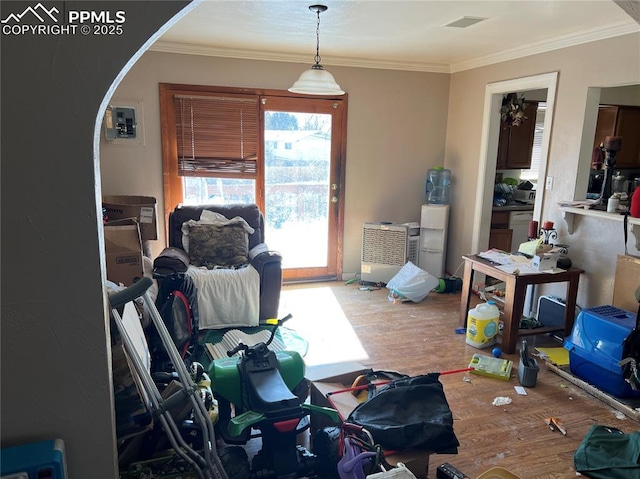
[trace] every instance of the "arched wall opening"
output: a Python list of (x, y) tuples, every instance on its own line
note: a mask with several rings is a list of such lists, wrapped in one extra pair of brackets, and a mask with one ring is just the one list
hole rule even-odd
[[(118, 475), (113, 406), (109, 320), (104, 291), (104, 259), (101, 217), (97, 135), (104, 108), (116, 85), (151, 42), (197, 2), (181, 1), (118, 1), (97, 3), (89, 2), (47, 2), (46, 8), (55, 8), (61, 24), (67, 21), (70, 9), (124, 11), (123, 33), (118, 35), (79, 34), (3, 34), (1, 45), (2, 73), (2, 267), (1, 404), (0, 431), (3, 447), (58, 438), (64, 441), (69, 477), (114, 477)], [(0, 18), (21, 14), (29, 3), (4, 1), (0, 3)]]

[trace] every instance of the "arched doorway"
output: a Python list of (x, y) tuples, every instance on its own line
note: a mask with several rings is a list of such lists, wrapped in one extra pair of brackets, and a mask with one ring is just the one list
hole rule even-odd
[[(4, 34), (0, 43), (2, 67), (2, 227), (2, 338), (1, 439), (4, 447), (53, 438), (64, 439), (68, 477), (117, 477), (108, 321), (103, 286), (105, 264), (100, 230), (98, 154), (95, 141), (102, 110), (111, 92), (135, 60), (172, 18), (191, 5), (184, 1), (121, 1), (96, 4), (89, 2), (45, 2), (44, 7), (58, 16), (59, 24), (66, 22), (69, 9), (124, 11), (126, 19), (123, 35), (74, 34), (67, 32)], [(0, 18), (20, 15), (32, 3), (6, 1), (0, 3)], [(40, 22), (36, 16), (21, 17), (21, 24)]]

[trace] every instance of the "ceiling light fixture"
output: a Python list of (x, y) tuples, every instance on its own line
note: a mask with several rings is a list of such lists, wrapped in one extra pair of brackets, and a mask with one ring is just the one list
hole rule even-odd
[(303, 72), (299, 78), (289, 90), (290, 92), (303, 94), (318, 95), (342, 95), (345, 93), (336, 82), (332, 74), (325, 70), (320, 63), (321, 59), (319, 52), (319, 40), (320, 14), (328, 9), (327, 5), (309, 5), (309, 10), (317, 12), (317, 24), (316, 33), (317, 43), (316, 54), (314, 58), (315, 63), (310, 69)]

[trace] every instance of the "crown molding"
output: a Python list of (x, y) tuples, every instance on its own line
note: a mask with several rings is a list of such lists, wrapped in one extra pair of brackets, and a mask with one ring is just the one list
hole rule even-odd
[[(454, 73), (547, 52), (623, 35), (640, 32), (640, 27), (637, 23), (622, 22), (608, 25), (596, 30), (587, 30), (529, 44), (523, 47), (504, 50), (500, 52), (448, 65), (444, 64), (376, 59), (337, 57), (323, 57), (323, 65), (341, 66), (365, 68), (438, 73)], [(313, 59), (307, 54), (286, 53), (256, 50), (227, 48), (201, 44), (159, 40), (148, 49), (157, 52), (184, 54), (229, 58), (311, 64)]]
[[(276, 61), (294, 63), (313, 64), (313, 58), (307, 54), (286, 53), (278, 52), (227, 48), (208, 45), (159, 40), (148, 49), (159, 52), (185, 54), (241, 59), (271, 61)], [(449, 64), (435, 64), (419, 62), (402, 62), (394, 60), (372, 59), (322, 56), (322, 62), (323, 66), (341, 66), (367, 68), (442, 73), (450, 73)]]
[(453, 64), (450, 65), (451, 73), (455, 73), (502, 62), (579, 45), (591, 42), (628, 34), (640, 32), (640, 26), (636, 23), (621, 22), (605, 26), (597, 30), (587, 30), (577, 33), (573, 33), (547, 40), (532, 43), (522, 47), (505, 50), (496, 54), (488, 55), (474, 59)]

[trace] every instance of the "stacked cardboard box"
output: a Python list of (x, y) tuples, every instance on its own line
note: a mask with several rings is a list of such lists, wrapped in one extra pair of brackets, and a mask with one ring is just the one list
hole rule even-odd
[(140, 237), (140, 230), (137, 222), (132, 219), (127, 219), (104, 224), (104, 230), (105, 248), (107, 279), (117, 284), (122, 284), (128, 287), (143, 277), (144, 273), (143, 269), (142, 248)]
[(158, 239), (157, 218), (157, 206), (156, 198), (147, 196), (125, 195), (115, 196), (112, 195), (108, 196), (103, 196), (102, 206), (107, 216), (107, 222), (132, 218), (139, 224), (141, 239), (145, 241)]

